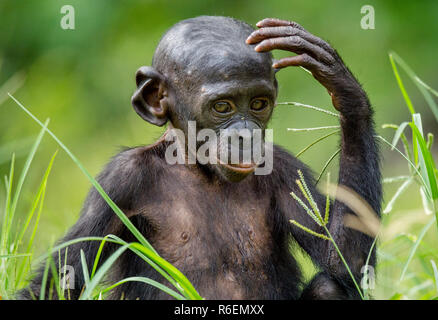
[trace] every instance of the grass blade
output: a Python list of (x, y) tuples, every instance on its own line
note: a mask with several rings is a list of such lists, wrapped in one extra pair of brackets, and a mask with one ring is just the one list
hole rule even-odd
[[(9, 240), (17, 205), (19, 200), (22, 188), (31, 164), (44, 135), (45, 130), (41, 130), (35, 142), (32, 147), (18, 180), (17, 186), (14, 193), (12, 198), (12, 187), (13, 181), (12, 176), (10, 176), (8, 188), (7, 207), (6, 205), (5, 215), (3, 223), (1, 245), (1, 252), (7, 252), (13, 248), (11, 253), (16, 253), (18, 249), (17, 242), (13, 242), (14, 246), (10, 245)], [(6, 263), (4, 259), (0, 268), (6, 273)], [(6, 277), (4, 284), (7, 288), (9, 284), (9, 277)], [(11, 169), (15, 166), (15, 161), (13, 161), (14, 164), (11, 164)], [(49, 122), (48, 118), (45, 123), (46, 127)], [(15, 160), (15, 156), (13, 156), (14, 160)]]
[(309, 149), (313, 146), (331, 136), (335, 134), (340, 132), (340, 130), (337, 130), (332, 132), (317, 139), (308, 145), (299, 152), (296, 155), (297, 159), (300, 156)]
[(309, 105), (296, 102), (280, 102), (275, 105), (289, 105), (301, 107), (316, 111), (324, 113), (338, 118), (340, 117), (339, 114), (329, 111), (325, 109), (320, 108)]
[(435, 175), (436, 168), (434, 162), (433, 158), (430, 151), (427, 147), (427, 145), (422, 135), (417, 126), (412, 122), (410, 125), (415, 136), (417, 141), (418, 141), (421, 152), (422, 158), (424, 159), (425, 175), (426, 181), (430, 183), (428, 187), (431, 192), (432, 200), (438, 199), (438, 187)]
[(327, 168), (333, 160), (341, 151), (340, 147), (338, 150), (334, 152), (326, 162), (321, 170), (320, 174), (319, 174), (315, 184), (315, 187), (318, 184), (324, 173)]
[[(394, 135), (394, 137), (392, 143), (394, 146), (398, 144), (397, 143), (406, 127), (409, 125), (409, 122), (403, 122), (397, 129)], [(393, 150), (393, 149), (394, 148), (390, 149)]]
[(31, 255), (29, 254), (10, 254), (6, 255), (0, 255), (0, 259), (4, 259), (15, 258), (26, 257)]
[(143, 277), (130, 277), (122, 280), (101, 291), (101, 293), (105, 293), (124, 283), (135, 281), (136, 282), (142, 282), (153, 286), (165, 292), (171, 296), (178, 300), (186, 300), (184, 297), (173, 290), (162, 284), (156, 281), (149, 278)]
[(391, 183), (398, 182), (402, 181), (403, 182), (411, 178), (411, 176), (397, 176), (393, 177), (388, 177), (383, 179), (383, 183)]
[(402, 270), (401, 277), (400, 275), (399, 282), (400, 282), (404, 279), (407, 269), (412, 259), (422, 240), (427, 232), (434, 223), (436, 221), (436, 217), (429, 222), (429, 223), (423, 227), (414, 245), (411, 250), (408, 258)]
[(433, 213), (433, 204), (429, 198), (426, 195), (425, 187), (421, 185), (419, 189), (421, 197), (424, 210), (427, 215), (429, 215)]
[(80, 251), (81, 263), (83, 274), (85, 284), (86, 288), (90, 285), (90, 278), (89, 274), (88, 267), (85, 255), (83, 250), (81, 249)]
[[(50, 267), (51, 256), (50, 254), (48, 258), (46, 261), (42, 279), (41, 284), (41, 288), (39, 298), (39, 300), (45, 300), (46, 294), (47, 283), (48, 279), (48, 275)], [(49, 248), (49, 252), (51, 251)]]
[[(395, 151), (396, 151), (404, 158), (419, 177), (423, 184), (426, 185), (428, 185), (427, 184), (424, 179), (420, 172), (419, 173), (418, 169), (411, 160), (396, 147), (386, 140), (386, 139), (379, 135), (374, 136), (381, 140), (387, 144), (392, 148), (393, 147)], [(427, 196), (431, 197), (430, 190), (426, 188), (427, 194), (428, 192)]]
[(415, 80), (421, 85), (424, 87), (437, 97), (438, 97), (438, 91), (435, 90), (428, 85), (417, 76), (415, 76)]
[(103, 248), (109, 236), (105, 236), (103, 240), (102, 240), (95, 258), (92, 270), (91, 277), (92, 278), (93, 278), (97, 268), (98, 263), (100, 259), (100, 257), (102, 253)]
[(398, 84), (401, 92), (411, 114), (415, 114), (415, 110), (410, 99), (408, 94), (407, 93), (402, 81), (398, 72), (398, 70), (394, 61), (394, 56), (393, 58), (394, 53), (390, 53), (389, 56), (390, 62), (392, 66), (393, 71)]
[(288, 131), (297, 132), (302, 132), (315, 131), (319, 130), (334, 129), (339, 129), (340, 127), (339, 125), (336, 125), (332, 126), (324, 126), (318, 127), (300, 128), (287, 128)]
[(3, 254), (8, 253), (8, 248), (7, 241), (9, 236), (7, 232), (8, 228), (7, 227), (8, 222), (10, 219), (9, 217), (11, 204), (12, 194), (12, 186), (14, 178), (15, 164), (15, 154), (12, 154), (11, 167), (10, 166), (9, 178), (5, 177), (6, 191), (6, 199), (4, 213), (2, 228), (1, 244), (0, 249)]
[(319, 233), (316, 232), (306, 227), (299, 223), (295, 220), (289, 220), (290, 222), (301, 229), (307, 233), (325, 240), (330, 240), (330, 238), (329, 238), (323, 234)]
[[(21, 174), (19, 178), (15, 193), (14, 194), (14, 198), (11, 207), (12, 214), (14, 214), (21, 192), (22, 188), (31, 164), (33, 160), (37, 150), (40, 144), (45, 133), (45, 129), (42, 129), (39, 134), (27, 158)], [(50, 121), (48, 118), (44, 124), (45, 127), (47, 127)]]
[(25, 233), (31, 221), (42, 196), (47, 185), (48, 176), (49, 176), (55, 158), (57, 154), (57, 150), (52, 157), (46, 170), (38, 190), (37, 189), (37, 194), (35, 198), (31, 207), (31, 209), (28, 215), (25, 223), (23, 227), (17, 240), (19, 245), (21, 243)]
[[(88, 284), (86, 284), (85, 290), (81, 296), (79, 300), (89, 300), (92, 292), (99, 283), (101, 281), (112, 265), (119, 257), (122, 253), (126, 251), (131, 244), (126, 244), (121, 247), (114, 252), (103, 264), (99, 269), (94, 276), (90, 282), (88, 277)], [(83, 268), (85, 263), (85, 270), (86, 268), (86, 262), (83, 263)], [(87, 272), (88, 275), (88, 269)], [(82, 257), (83, 253), (81, 256)]]
[[(36, 209), (39, 206), (34, 225), (27, 245), (26, 252), (30, 254), (31, 253), (33, 244), (41, 215), (44, 202), (48, 178), (52, 168), (57, 152), (57, 150), (53, 155), (46, 170), (40, 185), (24, 226), (23, 227), (17, 241), (17, 250), (19, 246), (20, 246), (25, 233), (32, 219)], [(19, 288), (21, 279), (26, 263), (28, 263), (28, 259), (23, 259), (17, 269), (15, 284)]]
[[(189, 298), (197, 300), (202, 298), (198, 293), (193, 286), (183, 274), (176, 268), (168, 262), (161, 257), (157, 257), (157, 263), (161, 266), (168, 272), (170, 276), (177, 280), (179, 284), (181, 284), (184, 290), (189, 296)], [(143, 253), (148, 257), (151, 258), (153, 255), (152, 251), (148, 248), (137, 243), (133, 243), (133, 248)]]
[[(8, 244), (10, 235), (7, 226), (9, 220), (10, 210), (12, 195), (12, 188), (14, 176), (15, 166), (15, 155), (13, 152), (12, 156), (9, 177), (5, 176), (5, 180), (6, 196), (5, 203), (3, 220), (1, 232), (0, 243), (0, 255), (7, 255), (11, 254), (10, 250), (10, 246)], [(6, 293), (8, 290), (9, 283), (8, 272), (8, 259), (0, 259), (0, 279), (4, 279), (4, 281), (0, 282), (1, 288), (1, 292)]]
[(434, 278), (437, 294), (438, 292), (438, 270), (436, 264), (434, 260), (430, 260), (433, 270), (434, 274)]
[(402, 183), (402, 184), (397, 190), (391, 199), (388, 203), (383, 211), (383, 214), (387, 214), (391, 212), (393, 208), (393, 206), (395, 202), (409, 186), (413, 181), (413, 178), (410, 178)]
[[(408, 159), (413, 159), (412, 154), (410, 150), (409, 144), (407, 139), (404, 133), (402, 132), (400, 135), (405, 151), (405, 153)], [(381, 126), (383, 127), (381, 128), (391, 128), (396, 130), (400, 127), (396, 125), (386, 124)], [(412, 175), (412, 168), (408, 165), (409, 170)], [(391, 151), (393, 151), (395, 147), (395, 145), (394, 143), (392, 149), (391, 147)]]
[(0, 88), (0, 105), (6, 100), (8, 96), (7, 93), (10, 92), (14, 93), (17, 90), (21, 87), (24, 82), (25, 78), (25, 74), (21, 71), (16, 73), (5, 82)]
[(438, 106), (429, 92), (429, 91), (438, 97), (438, 92), (434, 90), (429, 86), (422, 81), (413, 71), (399, 55), (392, 51), (390, 54), (397, 64), (404, 70), (414, 83), (422, 94), (435, 117), (438, 122)]

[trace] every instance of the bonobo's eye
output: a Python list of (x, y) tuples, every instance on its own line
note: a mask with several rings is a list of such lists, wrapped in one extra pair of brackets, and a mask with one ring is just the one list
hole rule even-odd
[(229, 113), (233, 111), (233, 109), (231, 105), (228, 101), (219, 101), (214, 104), (213, 108), (216, 112), (224, 114)]
[(268, 105), (269, 103), (267, 99), (263, 98), (257, 98), (252, 101), (250, 106), (251, 110), (257, 111), (261, 111), (265, 109)]

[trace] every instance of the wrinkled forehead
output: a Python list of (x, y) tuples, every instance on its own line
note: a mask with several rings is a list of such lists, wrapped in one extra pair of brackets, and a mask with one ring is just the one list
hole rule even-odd
[(184, 77), (194, 83), (205, 84), (223, 81), (231, 81), (235, 82), (244, 81), (249, 81), (255, 79), (262, 79), (270, 81), (274, 81), (274, 70), (272, 67), (272, 60), (270, 55), (255, 52), (252, 47), (247, 48), (240, 48), (233, 51), (209, 48), (202, 50), (201, 54), (193, 55), (189, 63), (186, 63), (181, 70), (180, 76)]
[(227, 50), (218, 50), (214, 52), (208, 52), (199, 62), (199, 76), (203, 78), (206, 82), (212, 81), (229, 79), (230, 80), (261, 78), (270, 78), (273, 74), (272, 61), (270, 57), (256, 52), (252, 48), (246, 49), (247, 48), (233, 51)]

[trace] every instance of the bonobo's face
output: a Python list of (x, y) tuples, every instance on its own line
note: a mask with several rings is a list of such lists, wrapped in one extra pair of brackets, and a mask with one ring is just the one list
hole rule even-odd
[[(185, 21), (172, 27), (162, 39), (154, 55), (153, 67), (141, 67), (136, 73), (137, 89), (132, 98), (132, 103), (137, 113), (148, 122), (161, 126), (169, 121), (173, 127), (182, 130), (185, 136), (186, 157), (194, 153), (197, 161), (201, 145), (209, 146), (204, 154), (209, 158), (208, 162), (197, 162), (209, 166), (221, 177), (229, 181), (238, 182), (254, 172), (263, 160), (265, 130), (272, 113), (277, 93), (277, 84), (270, 53), (259, 53), (254, 50), (254, 46), (246, 44), (245, 40), (253, 30), (250, 26), (229, 18), (219, 17), (200, 17)], [(195, 151), (190, 146), (190, 141), (193, 124), (196, 124)], [(206, 129), (210, 129), (209, 134), (205, 134)]]
[[(228, 55), (223, 53), (222, 63), (218, 65), (213, 65), (207, 70), (202, 70), (202, 74), (193, 74), (188, 76), (185, 84), (193, 88), (190, 96), (181, 91), (180, 96), (185, 96), (183, 108), (192, 108), (191, 120), (196, 121), (196, 127), (197, 131), (207, 128), (213, 129), (217, 137), (217, 164), (209, 164), (219, 175), (230, 181), (240, 181), (253, 172), (261, 160), (254, 157), (254, 148), (259, 147), (263, 153), (264, 131), (272, 114), (277, 93), (276, 83), (270, 60), (256, 53), (251, 52), (241, 52), (240, 58), (244, 63), (232, 59), (227, 59)], [(185, 125), (176, 125), (186, 131)], [(217, 55), (213, 55), (212, 59), (217, 59)], [(238, 156), (233, 158), (233, 152)], [(245, 151), (249, 157), (244, 157)]]

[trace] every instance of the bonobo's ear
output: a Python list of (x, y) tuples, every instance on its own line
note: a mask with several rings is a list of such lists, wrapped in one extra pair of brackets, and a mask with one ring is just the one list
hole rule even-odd
[(167, 112), (167, 102), (165, 98), (167, 97), (167, 91), (164, 77), (153, 68), (143, 66), (138, 69), (136, 73), (136, 79), (137, 89), (131, 98), (131, 102), (135, 110), (141, 118), (152, 124), (159, 126), (163, 126), (168, 121)]

